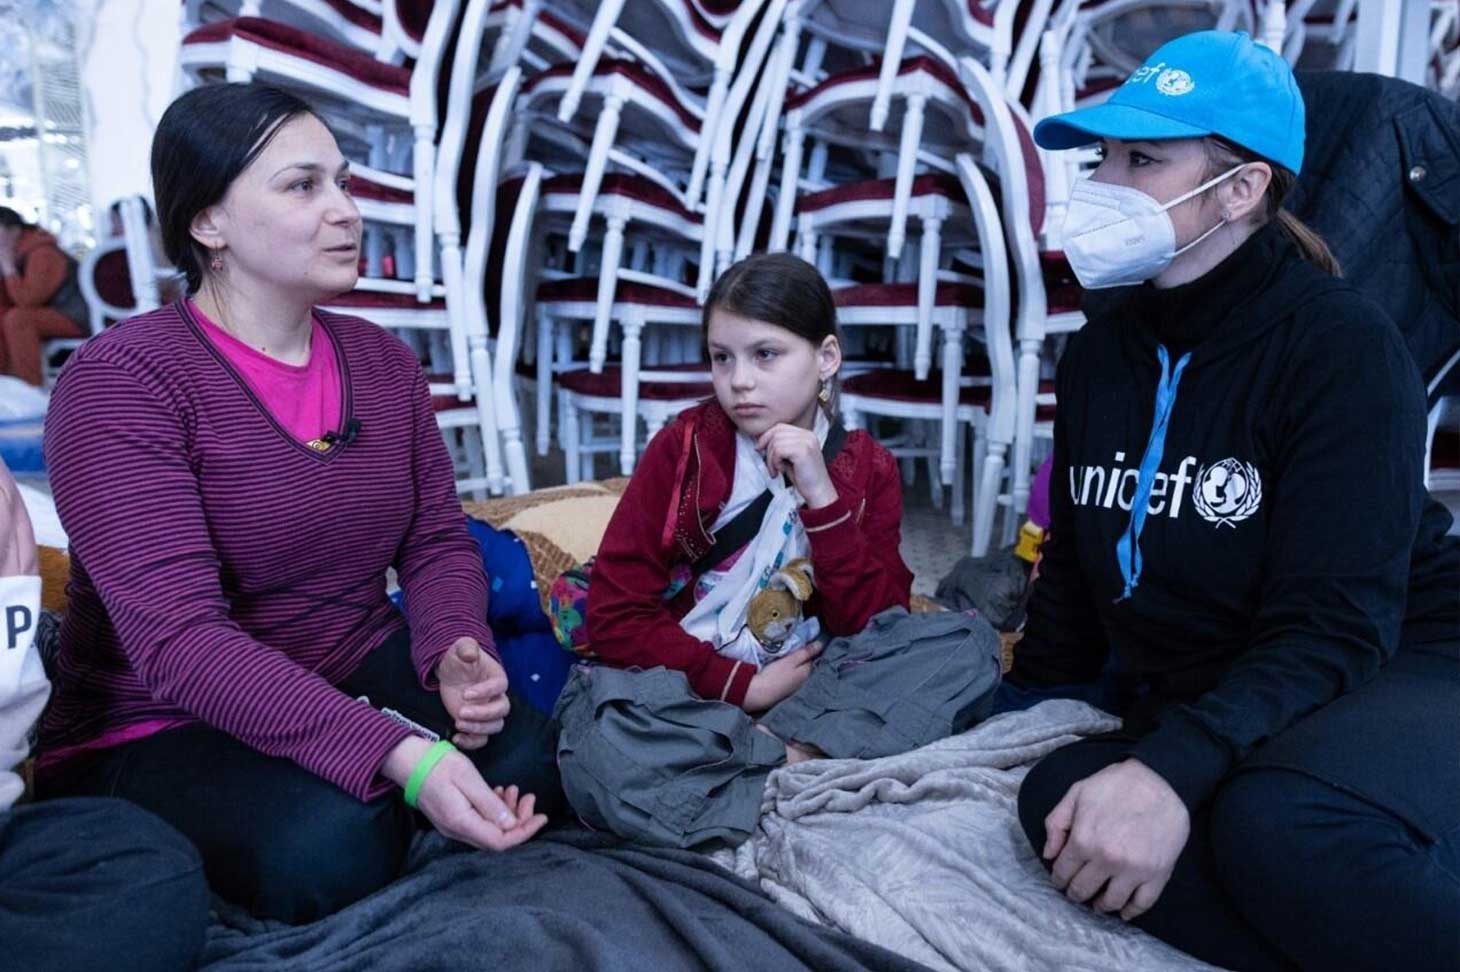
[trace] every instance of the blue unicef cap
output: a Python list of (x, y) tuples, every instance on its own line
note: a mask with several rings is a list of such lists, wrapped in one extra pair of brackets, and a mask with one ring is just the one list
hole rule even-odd
[(1279, 54), (1253, 41), (1245, 32), (1203, 31), (1176, 38), (1159, 48), (1102, 104), (1050, 117), (1038, 123), (1033, 134), (1037, 145), (1052, 150), (1075, 148), (1106, 138), (1124, 140), (1158, 140), (1218, 135), (1296, 173), (1301, 170), (1305, 137), (1305, 106), (1292, 71)]

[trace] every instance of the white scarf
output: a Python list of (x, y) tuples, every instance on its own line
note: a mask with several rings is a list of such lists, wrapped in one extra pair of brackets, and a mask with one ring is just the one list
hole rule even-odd
[[(809, 556), (810, 546), (798, 512), (803, 500), (795, 489), (786, 485), (783, 477), (772, 477), (753, 440), (737, 431), (734, 476), (731, 496), (710, 531), (718, 532), (768, 488), (773, 495), (758, 532), (728, 571), (708, 571), (694, 583), (708, 585), (708, 593), (680, 620), (683, 630), (701, 640), (712, 642), (718, 653), (759, 667), (779, 655), (780, 646), (764, 647), (746, 626), (749, 602), (781, 567), (795, 559)], [(831, 425), (821, 409), (816, 410), (814, 429), (818, 442), (824, 444)]]

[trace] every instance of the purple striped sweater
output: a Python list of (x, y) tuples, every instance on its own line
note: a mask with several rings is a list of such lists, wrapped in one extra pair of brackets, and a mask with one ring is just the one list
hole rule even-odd
[[(42, 772), (70, 747), (141, 733), (181, 721), (201, 720), (268, 754), (285, 757), (365, 800), (391, 786), (377, 771), (388, 752), (408, 734), (402, 726), (334, 688), (373, 649), (408, 622), (415, 666), (424, 686), (434, 687), (433, 666), (456, 638), (470, 635), (495, 652), (485, 617), (486, 579), (455, 492), (451, 462), (434, 419), (425, 377), (411, 350), (384, 330), (357, 318), (319, 313), (342, 368), (343, 414), (360, 422), (356, 441), (318, 453), (296, 440), (269, 415), (179, 302), (121, 324), (77, 350), (58, 382), (46, 422), (45, 451), (58, 510), (71, 542), (72, 570), (52, 704), (41, 725)], [(410, 612), (404, 620), (386, 596), (386, 567), (395, 566)]]

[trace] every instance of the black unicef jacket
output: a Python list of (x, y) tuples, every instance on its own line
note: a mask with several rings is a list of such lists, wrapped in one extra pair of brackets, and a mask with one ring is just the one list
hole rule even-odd
[[(1452, 518), (1422, 487), (1426, 401), (1414, 363), (1395, 327), (1373, 302), (1302, 260), (1280, 231), (1268, 226), (1200, 280), (1162, 292), (1148, 285), (1100, 294), (1088, 325), (1072, 339), (1059, 366), (1050, 534), (1012, 674), (1016, 682), (1047, 684), (1093, 681), (1107, 664), (1141, 699), (1127, 714), (1127, 730), (1144, 735), (1133, 755), (1162, 775), (1193, 810), (1206, 801), (1222, 778), (1255, 747), (1319, 707), (1368, 681), (1401, 646), (1460, 641), (1460, 541), (1445, 536)], [(1128, 526), (1139, 467), (1151, 431), (1159, 373), (1157, 346), (1192, 356), (1181, 378), (1139, 543), (1144, 567), (1137, 586), (1125, 600), (1115, 547)]]

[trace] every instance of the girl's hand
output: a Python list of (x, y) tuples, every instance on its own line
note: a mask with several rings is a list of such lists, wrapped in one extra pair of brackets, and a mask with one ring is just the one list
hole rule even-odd
[(822, 447), (814, 432), (786, 423), (780, 423), (767, 430), (757, 439), (756, 448), (764, 454), (767, 467), (772, 476), (787, 475), (810, 509), (827, 507), (839, 497), (831, 481), (822, 453)]
[(751, 679), (742, 706), (747, 712), (763, 712), (793, 694), (804, 684), (811, 672), (813, 663), (822, 651), (822, 644), (817, 640), (765, 666)]
[[(439, 832), (448, 837), (481, 849), (501, 851), (525, 842), (537, 833), (547, 821), (546, 815), (534, 813), (535, 797), (530, 794), (519, 797), (517, 787), (490, 788), (469, 759), (460, 752), (448, 752), (427, 775), (417, 798), (417, 806)], [(387, 757), (381, 773), (403, 787), (419, 761), (432, 744), (424, 738), (412, 736), (398, 744)]]
[(437, 664), (436, 672), (442, 700), (455, 725), (456, 733), (452, 738), (453, 743), (463, 749), (477, 749), (485, 745), (491, 736), (501, 731), (511, 707), (507, 695), (508, 679), (501, 665), (471, 637), (458, 639)]
[(1073, 902), (1089, 902), (1100, 911), (1119, 913), (1126, 922), (1149, 910), (1159, 898), (1188, 839), (1191, 825), (1185, 804), (1160, 775), (1136, 759), (1126, 759), (1074, 784), (1045, 820), (1047, 840), (1041, 856), (1053, 860), (1052, 880)]

